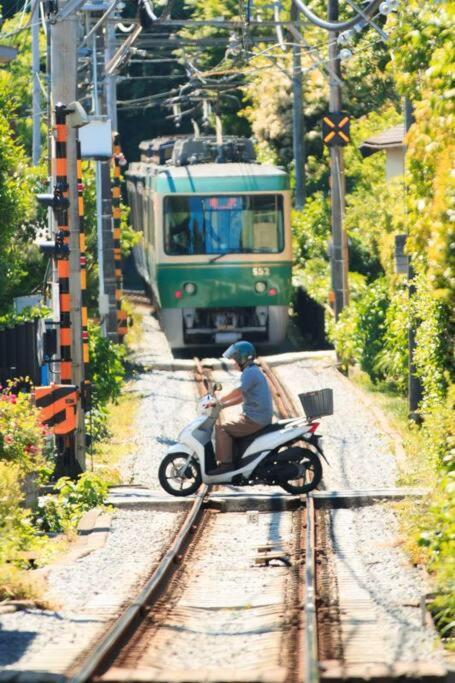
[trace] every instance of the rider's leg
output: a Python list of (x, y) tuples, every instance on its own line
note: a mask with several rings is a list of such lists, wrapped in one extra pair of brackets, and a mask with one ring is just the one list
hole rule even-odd
[(238, 419), (226, 422), (221, 425), (216, 425), (215, 437), (216, 443), (216, 457), (217, 461), (223, 464), (231, 464), (233, 458), (232, 454), (233, 450), (233, 439), (248, 436), (262, 429), (263, 425), (256, 423), (245, 415), (241, 415)]

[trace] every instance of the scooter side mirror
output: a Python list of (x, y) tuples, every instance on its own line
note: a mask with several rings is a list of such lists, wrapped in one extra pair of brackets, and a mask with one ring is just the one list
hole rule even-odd
[(222, 384), (217, 382), (213, 384), (213, 391), (221, 391), (222, 389)]

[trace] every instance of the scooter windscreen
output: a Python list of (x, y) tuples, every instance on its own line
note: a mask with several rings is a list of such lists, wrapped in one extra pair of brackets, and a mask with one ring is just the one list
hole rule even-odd
[(217, 399), (209, 393), (204, 396), (199, 400), (198, 407), (198, 411), (200, 415), (210, 415), (213, 406), (209, 405)]

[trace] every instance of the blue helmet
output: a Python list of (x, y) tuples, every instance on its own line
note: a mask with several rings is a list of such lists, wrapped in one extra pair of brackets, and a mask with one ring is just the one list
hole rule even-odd
[(243, 370), (243, 367), (253, 362), (256, 357), (256, 351), (254, 345), (247, 341), (238, 341), (233, 344), (223, 353), (223, 357), (229, 359), (234, 359)]

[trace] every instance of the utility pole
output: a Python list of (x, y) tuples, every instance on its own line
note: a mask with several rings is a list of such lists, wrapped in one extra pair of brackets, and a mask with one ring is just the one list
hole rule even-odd
[[(117, 100), (117, 77), (115, 73), (111, 73), (105, 76), (106, 100), (107, 114), (111, 121), (113, 133), (118, 133)], [(106, 20), (105, 39), (105, 54), (104, 58), (105, 64), (108, 64), (114, 55), (116, 50), (115, 26), (116, 20), (110, 17)]]
[[(414, 358), (416, 347), (416, 326), (412, 314), (412, 300), (416, 290), (414, 282), (415, 273), (413, 267), (411, 255), (408, 253), (408, 271), (407, 275), (408, 283), (408, 290), (410, 309), (410, 318), (408, 332), (408, 404), (409, 416), (417, 422), (420, 418), (417, 412), (418, 408), (423, 396), (423, 390), (420, 379), (416, 373), (416, 367)], [(405, 133), (407, 133), (414, 121), (413, 109), (411, 101), (405, 97), (404, 106), (404, 111)]]
[[(111, 160), (96, 161), (98, 255), (99, 277), (99, 301), (103, 335), (117, 342), (118, 338), (117, 323), (117, 308), (115, 295), (116, 289), (112, 208), (110, 169)], [(100, 83), (98, 67), (98, 50), (102, 57), (104, 65), (111, 53), (112, 45), (106, 45), (102, 28), (101, 33), (93, 35), (93, 107), (95, 115), (108, 115), (107, 97), (109, 90), (108, 83), (104, 81)], [(111, 81), (111, 91), (116, 91)]]
[[(70, 117), (66, 117), (68, 123), (66, 137), (66, 151), (67, 193), (69, 204), (68, 212), (69, 254), (70, 334), (71, 340), (71, 360), (72, 364), (71, 381), (81, 390), (84, 378), (84, 371), (82, 353), (81, 286), (80, 263), (80, 244), (77, 175), (77, 129), (70, 122)], [(54, 114), (54, 107), (60, 103), (68, 109), (70, 104), (76, 101), (77, 91), (77, 36), (78, 22), (76, 14), (72, 12), (70, 16), (49, 24), (51, 47), (51, 97), (53, 104), (52, 110)], [(77, 415), (77, 425), (74, 437), (68, 447), (69, 455), (68, 470), (73, 475), (85, 470), (85, 438), (84, 413), (79, 400)], [(57, 162), (53, 169), (52, 174), (55, 182), (60, 173)], [(67, 1), (59, 2), (59, 11), (63, 10)], [(55, 116), (52, 122), (52, 131), (57, 130)]]
[[(343, 148), (339, 145), (329, 146), (330, 161), (331, 215), (332, 243), (331, 256), (331, 276), (335, 319), (338, 320), (340, 313), (349, 302), (348, 285), (348, 252), (347, 237), (343, 228), (343, 222), (345, 202), (345, 182)], [(328, 66), (329, 74), (329, 113), (340, 112), (342, 105), (342, 96), (340, 82), (340, 61), (338, 57), (337, 32), (329, 31), (329, 62)], [(338, 0), (328, 0), (328, 19), (335, 22), (338, 18)]]
[(40, 48), (39, 44), (40, 30), (39, 21), (40, 23), (40, 4), (39, 0), (35, 0), (32, 4), (31, 25), (32, 57), (32, 163), (35, 167), (39, 163), (41, 148), (41, 132), (40, 128), (41, 120), (41, 98), (39, 77), (40, 69)]
[[(302, 79), (301, 56), (301, 49), (299, 45), (293, 45), (292, 50), (292, 56), (293, 68), (292, 77), (293, 99), (293, 148), (295, 171), (295, 209), (302, 209), (305, 203), (306, 196), (305, 185), (305, 153), (304, 136), (305, 130), (303, 112)], [(291, 22), (298, 25), (299, 15), (299, 11), (296, 5), (292, 1), (291, 8)]]

